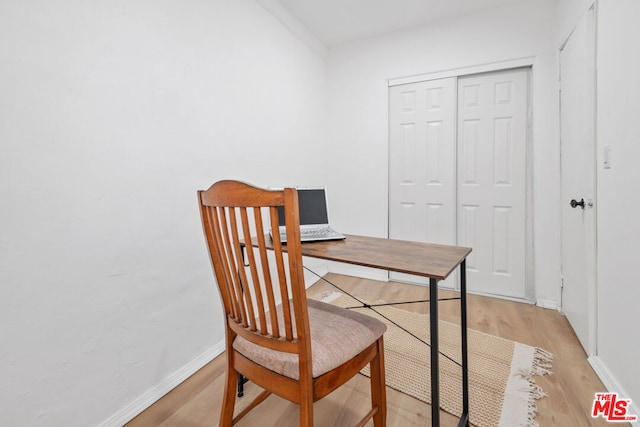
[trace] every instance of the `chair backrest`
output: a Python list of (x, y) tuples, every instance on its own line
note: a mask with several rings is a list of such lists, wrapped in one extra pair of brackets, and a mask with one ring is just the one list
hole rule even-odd
[[(278, 191), (260, 189), (237, 181), (220, 181), (211, 186), (207, 191), (198, 191), (202, 220), (212, 262), (227, 319), (227, 326), (232, 332), (258, 345), (281, 351), (300, 354), (301, 374), (310, 362), (310, 347), (309, 326), (300, 241), (298, 202), (297, 190), (290, 188)], [(286, 256), (278, 232), (278, 207), (284, 207), (287, 237)], [(273, 238), (268, 235), (269, 226), (273, 231)], [(280, 302), (281, 309), (276, 308)]]

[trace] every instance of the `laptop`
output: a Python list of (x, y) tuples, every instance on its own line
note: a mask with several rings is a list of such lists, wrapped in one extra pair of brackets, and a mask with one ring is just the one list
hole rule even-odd
[[(326, 191), (324, 188), (297, 188), (298, 195), (301, 241), (304, 242), (334, 240), (346, 239), (344, 235), (332, 229), (329, 225)], [(287, 239), (286, 234), (284, 208), (279, 206), (278, 211), (280, 239), (285, 244)]]

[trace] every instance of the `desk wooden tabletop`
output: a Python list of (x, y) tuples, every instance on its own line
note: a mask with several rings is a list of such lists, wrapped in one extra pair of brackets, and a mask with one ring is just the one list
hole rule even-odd
[[(358, 265), (442, 280), (446, 279), (460, 264), (472, 250), (471, 248), (455, 246), (405, 241), (381, 238), (347, 235), (345, 240), (309, 242), (302, 243), (301, 247), (303, 256), (306, 256)], [(268, 245), (272, 239), (267, 238)], [(286, 251), (286, 245), (282, 246)]]

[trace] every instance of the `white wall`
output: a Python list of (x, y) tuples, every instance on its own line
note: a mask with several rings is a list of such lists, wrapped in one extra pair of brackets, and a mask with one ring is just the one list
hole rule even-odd
[(533, 72), (533, 87), (534, 241), (536, 299), (552, 306), (559, 304), (560, 251), (559, 236), (559, 148), (557, 134), (557, 61), (553, 44), (555, 1), (545, 0), (537, 2), (523, 2), (403, 32), (367, 39), (331, 49), (328, 58), (329, 100), (329, 150), (337, 155), (329, 176), (332, 188), (332, 202), (342, 208), (331, 217), (338, 228), (348, 233), (387, 236), (388, 123), (387, 79), (468, 67), (526, 57), (535, 57)]
[[(598, 4), (597, 83), (597, 118), (598, 183), (597, 190), (598, 212), (598, 354), (597, 359), (606, 369), (609, 376), (611, 391), (626, 392), (626, 397), (632, 399), (637, 411), (640, 406), (640, 369), (637, 364), (640, 357), (640, 340), (638, 336), (640, 291), (640, 272), (637, 267), (640, 256), (640, 222), (637, 215), (640, 210), (638, 162), (640, 158), (640, 135), (637, 131), (636, 125), (640, 116), (640, 80), (637, 73), (640, 68), (640, 29), (636, 23), (640, 14), (640, 2), (633, 0), (600, 0)], [(605, 146), (611, 146), (612, 169), (604, 169), (602, 154)]]
[[(325, 63), (322, 49), (307, 37), (296, 38), (252, 0), (97, 2), (66, 0), (56, 2), (8, 0), (0, 3), (0, 325), (3, 341), (0, 351), (0, 425), (93, 425), (127, 416), (146, 393), (175, 380), (222, 349), (221, 309), (200, 229), (195, 192), (222, 178), (239, 178), (265, 186), (329, 183), (333, 223), (344, 232), (387, 236), (387, 79), (534, 56), (534, 202), (535, 276), (538, 300), (559, 302), (559, 151), (557, 137), (557, 49), (588, 0), (559, 0), (521, 3), (400, 33), (368, 39), (332, 49)], [(632, 267), (639, 257), (632, 240), (638, 236), (635, 163), (640, 154), (631, 126), (639, 112), (635, 102), (640, 90), (635, 74), (640, 58), (630, 43), (640, 36), (634, 21), (640, 12), (635, 0), (601, 0), (598, 18), (598, 145), (613, 148), (613, 169), (599, 169), (598, 200), (599, 360), (608, 376), (636, 402), (640, 401), (640, 373), (634, 363), (640, 354), (638, 340), (624, 331), (640, 323), (637, 310), (639, 273)], [(324, 164), (321, 152), (334, 158), (327, 169)], [(316, 154), (311, 162), (301, 161), (312, 148)], [(294, 169), (280, 168), (284, 157)]]
[(15, 426), (83, 426), (97, 425), (124, 410), (148, 391), (181, 373), (194, 360), (202, 363), (221, 349), (223, 337), (221, 310), (201, 230), (195, 192), (222, 178), (238, 178), (262, 185), (315, 184), (325, 181), (322, 157), (304, 161), (306, 151), (324, 152), (326, 104), (324, 60), (251, 0), (188, 0), (87, 2), (82, 0), (34, 1), (7, 0), (0, 3), (0, 198), (0, 324), (2, 340), (0, 355), (0, 424)]
[(570, 34), (576, 26), (581, 16), (594, 4), (595, 0), (557, 0), (556, 23), (556, 47), (559, 51), (560, 46), (566, 41)]

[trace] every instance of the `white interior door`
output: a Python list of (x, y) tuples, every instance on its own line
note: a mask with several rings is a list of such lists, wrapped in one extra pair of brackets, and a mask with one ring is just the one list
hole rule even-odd
[[(455, 110), (456, 96), (456, 78), (447, 78), (392, 87), (389, 92), (390, 114), (389, 118), (390, 146), (390, 171), (389, 232), (390, 238), (404, 240), (446, 244), (456, 244), (456, 138)], [(391, 273), (391, 279), (421, 283), (428, 281), (398, 273)], [(457, 282), (453, 277), (444, 282), (443, 286), (454, 287)]]
[(563, 277), (562, 310), (568, 319), (588, 354), (595, 354), (595, 211), (593, 207), (595, 192), (595, 163), (594, 100), (595, 84), (594, 61), (594, 14), (592, 9), (585, 13), (560, 52), (560, 69), (561, 89), (560, 96), (562, 225), (562, 273)]
[(471, 247), (473, 251), (467, 259), (468, 290), (519, 298), (526, 298), (526, 164), (528, 113), (528, 69), (518, 69), (459, 78), (458, 86), (458, 244)]

